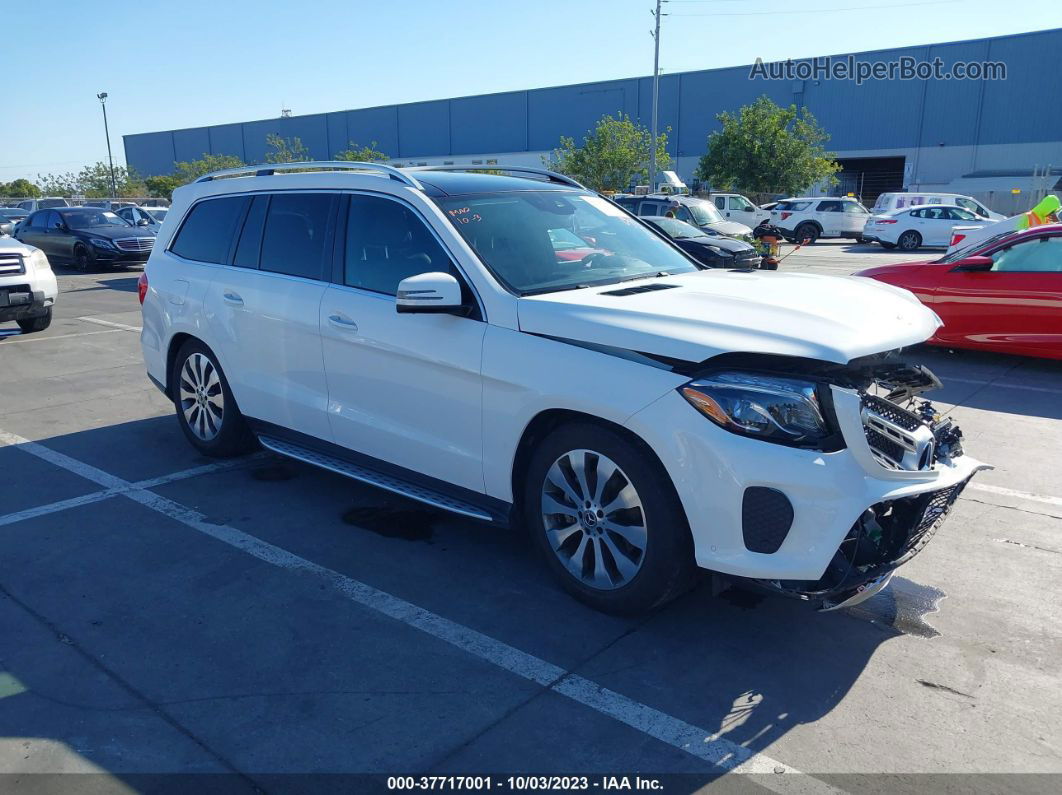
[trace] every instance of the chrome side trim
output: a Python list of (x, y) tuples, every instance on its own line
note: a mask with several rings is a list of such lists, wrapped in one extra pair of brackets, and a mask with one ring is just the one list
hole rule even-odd
[(277, 453), (330, 471), (449, 512), (484, 521), (492, 521), (491, 515), (475, 506), (424, 487), (353, 464), (297, 444), (260, 434), (258, 438), (263, 447)]

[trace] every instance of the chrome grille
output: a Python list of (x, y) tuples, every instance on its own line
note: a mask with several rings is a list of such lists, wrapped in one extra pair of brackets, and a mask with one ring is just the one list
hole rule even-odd
[(931, 469), (934, 462), (934, 435), (932, 429), (916, 415), (888, 400), (874, 395), (863, 395), (861, 417), (864, 430), (871, 451), (878, 463), (886, 469), (914, 471)]
[(155, 239), (154, 237), (139, 237), (135, 238), (130, 238), (116, 239), (114, 242), (118, 249), (125, 251), (148, 251), (152, 250)]
[(25, 268), (21, 254), (3, 253), (0, 256), (0, 276), (7, 276), (25, 273)]

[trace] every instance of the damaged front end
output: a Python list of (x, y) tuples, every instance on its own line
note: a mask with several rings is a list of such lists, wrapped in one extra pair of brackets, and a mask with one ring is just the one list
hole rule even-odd
[(885, 498), (867, 507), (851, 526), (820, 578), (816, 580), (755, 580), (757, 586), (814, 603), (819, 609), (831, 610), (865, 601), (886, 586), (894, 571), (926, 546), (975, 472), (988, 467), (964, 456), (962, 430), (920, 395), (942, 385), (927, 368), (898, 362), (894, 352), (822, 373), (831, 386), (830, 410), (850, 451), (872, 480), (883, 481)]

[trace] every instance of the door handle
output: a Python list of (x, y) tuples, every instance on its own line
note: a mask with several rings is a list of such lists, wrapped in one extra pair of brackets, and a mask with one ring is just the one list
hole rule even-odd
[(237, 294), (231, 291), (227, 291), (223, 293), (223, 300), (227, 303), (237, 306), (242, 306), (244, 302), (242, 298)]
[(357, 324), (354, 321), (347, 317), (339, 314), (331, 314), (328, 318), (329, 322), (336, 326), (349, 331), (357, 332), (358, 328)]

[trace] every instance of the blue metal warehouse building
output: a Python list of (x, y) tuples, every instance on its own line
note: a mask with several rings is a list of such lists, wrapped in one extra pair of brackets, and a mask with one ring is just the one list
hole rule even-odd
[[(751, 80), (749, 65), (660, 76), (660, 129), (671, 127), (668, 142), (675, 169), (689, 181), (721, 111), (734, 111), (763, 93), (779, 103), (807, 106), (831, 135), (830, 148), (841, 158), (844, 169), (841, 190), (873, 195), (885, 189), (932, 189), (975, 194), (1005, 210), (1013, 189), (1022, 189), (1022, 204), (1033, 194), (1054, 188), (1062, 171), (1062, 95), (1054, 66), (1062, 49), (1062, 29), (983, 39), (867, 52), (852, 55), (856, 62), (892, 61), (905, 57), (927, 62), (939, 57), (948, 70), (957, 62), (1004, 62), (1006, 80), (872, 80), (858, 86), (854, 80)], [(172, 173), (174, 161), (194, 160), (206, 153), (234, 155), (251, 164), (264, 160), (267, 133), (300, 138), (316, 159), (328, 159), (353, 141), (361, 145), (374, 141), (397, 164), (480, 163), (541, 164), (541, 156), (556, 147), (562, 135), (580, 140), (602, 115), (623, 112), (649, 126), (652, 78), (643, 77), (123, 136), (127, 163), (143, 175)]]

